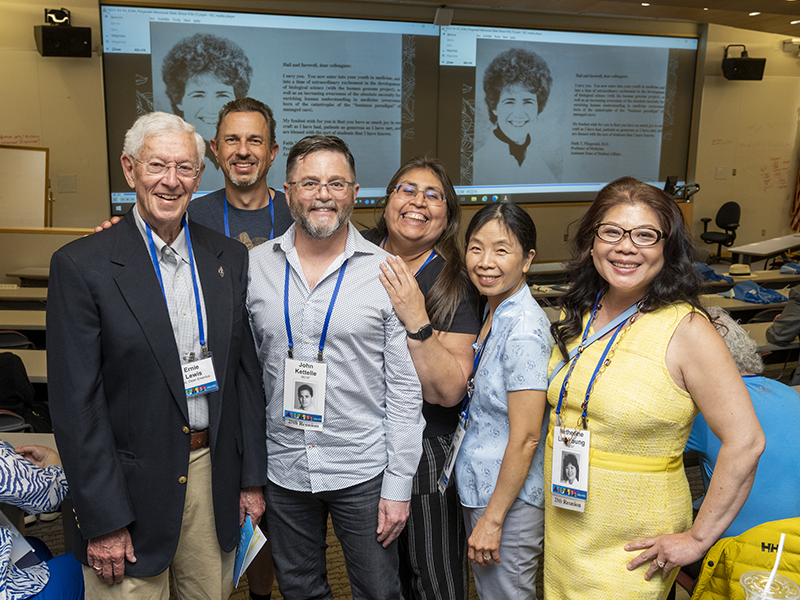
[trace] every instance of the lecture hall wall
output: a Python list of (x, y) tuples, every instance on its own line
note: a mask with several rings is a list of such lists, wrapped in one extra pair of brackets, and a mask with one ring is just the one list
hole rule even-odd
[[(702, 189), (694, 198), (692, 227), (696, 236), (703, 230), (699, 218), (713, 215), (726, 200), (737, 200), (745, 209), (738, 241), (745, 243), (789, 233), (788, 223), (798, 164), (798, 107), (800, 103), (800, 60), (782, 50), (783, 36), (723, 27), (649, 21), (519, 13), (472, 9), (457, 9), (456, 21), (489, 25), (589, 29), (601, 28), (611, 31), (701, 35), (701, 55), (698, 74), (699, 83), (690, 170)], [(57, 227), (90, 227), (107, 218), (109, 212), (101, 58), (96, 50), (90, 58), (43, 58), (36, 52), (32, 27), (43, 23), (43, 9), (57, 6), (44, 0), (0, 0), (0, 78), (4, 83), (0, 101), (0, 142), (50, 148), (50, 179), (55, 199), (53, 224)], [(297, 12), (335, 16), (360, 16), (432, 21), (435, 7), (367, 2), (327, 2), (251, 0), (192, 0), (192, 6)], [(5, 272), (19, 268), (46, 265), (53, 250), (75, 236), (38, 236), (2, 233), (0, 237), (0, 282), (6, 281)], [(539, 260), (559, 260), (569, 256), (563, 237), (570, 222), (582, 215), (584, 206), (531, 208), (540, 232)], [(767, 57), (765, 76), (762, 82), (734, 82), (723, 79), (720, 68), (725, 44), (746, 44), (751, 57)], [(72, 25), (92, 27), (92, 48), (100, 49), (100, 16), (98, 0), (73, 0), (63, 3), (72, 13)], [(77, 192), (59, 191), (59, 176), (77, 181)], [(165, 5), (179, 4), (170, 0), (159, 2)], [(358, 221), (369, 221), (365, 214)]]

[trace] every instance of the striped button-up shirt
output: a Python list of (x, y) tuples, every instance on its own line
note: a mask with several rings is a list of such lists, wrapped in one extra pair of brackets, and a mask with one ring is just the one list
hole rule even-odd
[[(285, 235), (251, 250), (248, 292), (248, 305), (267, 397), (268, 476), (272, 482), (290, 490), (316, 492), (337, 490), (365, 482), (383, 473), (381, 498), (398, 501), (408, 500), (421, 453), (421, 439), (424, 425), (421, 388), (408, 350), (405, 330), (392, 308), (389, 298), (378, 277), (380, 264), (389, 254), (367, 241), (349, 224), (345, 252), (334, 260), (312, 290), (308, 287), (294, 246), (295, 228), (293, 224)], [(290, 266), (289, 311), (296, 360), (316, 362), (322, 328), (343, 261), (348, 260), (327, 333), (323, 356), (327, 369), (324, 427), (321, 431), (292, 429), (283, 424), (284, 363), (288, 353), (288, 339), (284, 316), (284, 277), (287, 260)]]

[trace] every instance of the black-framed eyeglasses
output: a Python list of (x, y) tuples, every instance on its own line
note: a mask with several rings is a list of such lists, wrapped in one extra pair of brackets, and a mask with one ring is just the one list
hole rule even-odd
[(142, 161), (138, 159), (133, 159), (137, 162), (143, 165), (146, 173), (153, 176), (164, 176), (171, 168), (175, 168), (177, 177), (184, 179), (196, 179), (201, 168), (191, 163), (165, 163), (159, 160), (152, 159), (148, 161)]
[(428, 202), (440, 205), (444, 203), (445, 199), (442, 193), (438, 190), (434, 188), (420, 189), (416, 185), (404, 183), (401, 183), (395, 187), (395, 192), (404, 200), (409, 201), (415, 199), (418, 194), (422, 194), (423, 198)]
[(656, 245), (664, 236), (663, 232), (657, 229), (645, 227), (632, 228), (627, 230), (617, 225), (609, 223), (598, 223), (594, 229), (595, 235), (602, 241), (613, 244), (619, 243), (624, 237), (626, 233), (634, 245), (641, 247), (648, 247)]
[(326, 183), (322, 183), (314, 180), (304, 180), (298, 181), (287, 182), (291, 185), (296, 185), (301, 196), (308, 199), (315, 197), (321, 188), (327, 188), (329, 195), (334, 199), (344, 199), (347, 195), (349, 190), (356, 182), (351, 182), (338, 180)]

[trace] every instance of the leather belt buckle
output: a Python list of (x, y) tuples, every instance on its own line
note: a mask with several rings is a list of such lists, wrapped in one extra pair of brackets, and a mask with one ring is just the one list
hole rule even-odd
[(190, 443), (191, 450), (194, 450), (210, 446), (209, 445), (209, 435), (207, 427), (206, 429), (199, 431), (193, 431), (191, 434), (191, 445)]

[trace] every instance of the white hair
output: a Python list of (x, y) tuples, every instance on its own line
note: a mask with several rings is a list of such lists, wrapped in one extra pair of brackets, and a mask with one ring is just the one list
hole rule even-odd
[(132, 157), (137, 158), (146, 138), (153, 136), (158, 136), (176, 132), (184, 132), (193, 134), (197, 148), (198, 160), (203, 162), (205, 154), (205, 142), (202, 136), (196, 132), (195, 127), (176, 115), (162, 112), (152, 112), (139, 117), (125, 135), (123, 149), (123, 153)]
[(710, 306), (705, 309), (712, 318), (712, 323), (723, 338), (734, 359), (740, 373), (747, 372), (760, 375), (764, 369), (763, 361), (757, 351), (757, 342), (750, 338), (747, 332), (723, 309), (717, 306)]

